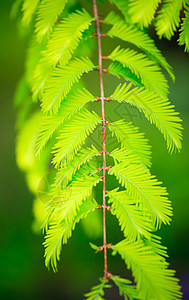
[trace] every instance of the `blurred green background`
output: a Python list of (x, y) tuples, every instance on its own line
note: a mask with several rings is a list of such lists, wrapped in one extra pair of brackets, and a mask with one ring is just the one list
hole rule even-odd
[[(89, 241), (101, 245), (101, 238), (93, 239), (90, 235), (94, 231), (85, 234), (86, 226), (78, 226), (71, 240), (64, 246), (58, 274), (54, 274), (45, 268), (43, 254), (43, 237), (32, 232), (31, 226), (33, 218), (32, 211), (33, 196), (28, 191), (23, 174), (18, 169), (15, 162), (15, 147), (16, 133), (15, 128), (16, 112), (13, 106), (13, 97), (16, 85), (24, 70), (24, 62), (26, 53), (28, 38), (21, 38), (18, 34), (17, 20), (11, 20), (9, 16), (13, 0), (0, 1), (0, 64), (1, 68), (0, 79), (0, 96), (1, 104), (0, 117), (1, 131), (0, 164), (1, 168), (0, 177), (0, 192), (1, 198), (0, 207), (0, 299), (70, 299), (81, 299), (83, 294), (89, 290), (92, 286), (98, 283), (98, 278), (102, 275), (103, 259), (101, 254), (95, 255), (88, 245)], [(174, 209), (174, 217), (170, 227), (163, 227), (160, 232), (164, 245), (168, 246), (169, 260), (171, 267), (177, 270), (176, 276), (180, 278), (185, 300), (189, 299), (189, 196), (189, 104), (189, 55), (185, 54), (182, 48), (178, 47), (175, 40), (170, 42), (156, 40), (157, 44), (174, 69), (176, 77), (175, 85), (171, 83), (170, 98), (183, 119), (184, 132), (183, 149), (180, 154), (167, 155), (166, 146), (161, 135), (157, 131), (154, 126), (150, 126), (134, 108), (128, 110), (120, 106), (114, 107), (118, 116), (120, 115), (126, 119), (140, 125), (152, 143), (152, 172), (167, 186)], [(116, 256), (109, 259), (110, 268), (112, 273), (126, 276), (130, 276), (120, 258)], [(119, 241), (122, 237), (116, 222), (112, 217), (108, 215), (108, 235), (111, 235), (111, 241)], [(111, 86), (115, 86), (114, 79), (106, 78), (105, 83), (108, 96), (112, 91)], [(116, 290), (111, 290), (111, 294), (107, 294), (107, 299), (120, 299)], [(94, 79), (88, 82), (88, 86), (91, 91), (95, 90)], [(108, 40), (105, 40), (104, 50), (109, 48)], [(102, 6), (102, 12), (106, 8)], [(111, 85), (108, 80), (112, 80)]]

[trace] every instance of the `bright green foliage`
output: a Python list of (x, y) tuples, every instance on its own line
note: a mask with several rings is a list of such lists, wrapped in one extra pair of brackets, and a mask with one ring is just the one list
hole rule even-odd
[(142, 111), (147, 119), (152, 123), (154, 123), (163, 135), (167, 143), (167, 149), (171, 152), (175, 149), (181, 150), (181, 142), (182, 136), (181, 132), (182, 128), (181, 124), (181, 120), (178, 116), (178, 113), (174, 111), (174, 106), (170, 104), (167, 98), (159, 97), (156, 93), (136, 87), (133, 89), (131, 89), (131, 84), (118, 86), (112, 96), (112, 98), (119, 102), (125, 102), (130, 104), (138, 108), (140, 112)]
[(137, 127), (133, 127), (132, 123), (128, 123), (123, 120), (120, 120), (113, 123), (108, 124), (108, 127), (112, 133), (113, 136), (114, 134), (121, 143), (122, 147), (126, 147), (126, 149), (133, 150), (134, 153), (138, 158), (145, 165), (150, 166), (150, 155), (151, 153), (149, 144), (147, 139), (144, 139), (144, 134), (139, 132)]
[(59, 109), (58, 113), (54, 116), (43, 116), (42, 121), (42, 123), (39, 130), (40, 133), (38, 137), (36, 148), (37, 153), (41, 151), (53, 134), (66, 119), (70, 118), (73, 114), (82, 109), (85, 104), (90, 101), (92, 101), (91, 102), (96, 100), (95, 98), (88, 90), (84, 89), (83, 90), (77, 89), (74, 88), (73, 92), (69, 93), (65, 100), (64, 101), (64, 106)]
[(140, 77), (137, 77), (130, 69), (125, 66), (125, 67), (121, 64), (116, 61), (114, 61), (109, 65), (108, 70), (108, 72), (113, 75), (118, 77), (119, 78), (123, 78), (127, 81), (129, 81), (136, 85), (140, 87), (144, 87), (144, 86), (141, 81)]
[(54, 0), (53, 2), (50, 0), (41, 0), (38, 11), (37, 12), (36, 20), (35, 31), (37, 33), (37, 37), (40, 42), (44, 37), (52, 32), (52, 28), (55, 23), (56, 22), (59, 15), (60, 15), (64, 8), (66, 3), (67, 3), (67, 0)]
[(131, 19), (133, 23), (137, 23), (142, 27), (147, 27), (151, 22), (154, 17), (154, 15), (158, 6), (161, 1), (162, 0), (147, 0), (149, 1), (143, 0), (130, 0), (130, 5), (129, 14), (131, 15)]
[(109, 203), (111, 203), (113, 209), (111, 213), (115, 214), (119, 221), (119, 224), (123, 232), (125, 237), (127, 237), (130, 241), (134, 241), (139, 238), (140, 238), (140, 234), (148, 238), (150, 238), (149, 230), (151, 230), (150, 222), (150, 218), (139, 209), (139, 208), (126, 191), (122, 191), (118, 192), (116, 191), (112, 191), (108, 193), (109, 201)]
[(95, 67), (89, 58), (85, 58), (79, 59), (77, 58), (72, 61), (68, 66), (62, 67), (61, 66), (54, 69), (51, 76), (47, 82), (45, 86), (45, 89), (42, 101), (42, 107), (44, 111), (44, 112), (57, 113), (60, 106), (61, 101), (67, 96), (70, 90), (74, 83), (78, 82), (81, 77), (83, 73), (87, 73), (93, 69), (95, 68)]
[(47, 49), (44, 51), (43, 55), (47, 59), (49, 64), (55, 65), (60, 62), (62, 66), (67, 64), (78, 45), (80, 40), (82, 39), (82, 33), (88, 28), (92, 21), (91, 17), (86, 10), (78, 11), (75, 13), (70, 14), (68, 18), (63, 20), (55, 29), (47, 45)]
[(158, 48), (155, 45), (154, 41), (147, 34), (142, 31), (131, 25), (129, 25), (122, 20), (116, 22), (114, 26), (108, 31), (108, 35), (111, 37), (116, 37), (126, 42), (128, 42), (136, 46), (140, 49), (144, 51), (153, 61), (158, 63), (164, 68), (165, 68), (173, 80), (174, 80), (174, 75), (170, 66), (162, 55)]
[(97, 114), (95, 113), (91, 113), (87, 110), (83, 110), (85, 111), (80, 112), (77, 114), (67, 122), (61, 131), (57, 142), (54, 146), (53, 151), (53, 153), (55, 153), (53, 160), (53, 164), (57, 166), (62, 162), (60, 161), (65, 160), (67, 164), (68, 163), (72, 160), (74, 155), (79, 149), (84, 142), (88, 135), (92, 133), (98, 123), (101, 122)]
[(57, 271), (57, 261), (59, 260), (62, 246), (62, 244), (66, 244), (68, 239), (70, 238), (73, 230), (74, 230), (76, 223), (78, 223), (81, 219), (86, 217), (90, 212), (94, 211), (97, 206), (97, 204), (95, 200), (89, 201), (91, 200), (84, 200), (80, 206), (77, 210), (77, 217), (73, 218), (72, 222), (67, 222), (64, 220), (61, 222), (57, 224), (56, 222), (50, 222), (49, 228), (46, 235), (44, 244), (45, 248), (45, 263), (47, 267), (49, 267), (50, 263), (54, 271)]
[(124, 240), (112, 247), (115, 253), (117, 250), (126, 264), (128, 268), (132, 270), (133, 275), (137, 284), (137, 289), (139, 292), (139, 297), (143, 299), (151, 299), (151, 298), (159, 300), (160, 299), (177, 299), (182, 297), (181, 293), (179, 292), (178, 281), (177, 279), (173, 277), (176, 272), (167, 268), (168, 264), (160, 255), (156, 254), (150, 246), (146, 246), (142, 241), (137, 241), (131, 244), (129, 240)]
[(82, 165), (87, 163), (96, 156), (98, 156), (100, 155), (96, 148), (93, 145), (91, 150), (91, 148), (81, 148), (78, 152), (74, 157), (72, 161), (69, 165), (70, 166), (64, 166), (58, 170), (55, 180), (56, 185), (59, 185), (59, 187), (64, 188), (66, 187), (70, 180), (71, 181), (73, 177), (73, 176), (76, 172)]
[(36, 9), (40, 0), (24, 0), (23, 3), (22, 8), (23, 14), (22, 21), (24, 25), (28, 25), (29, 24)]
[(179, 25), (180, 19), (180, 10), (182, 9), (183, 1), (184, 0), (176, 0), (178, 1), (173, 0), (171, 1), (163, 1), (165, 2), (162, 8), (158, 14), (158, 16), (156, 22), (156, 28), (157, 32), (160, 37), (164, 36), (168, 39), (170, 39), (174, 34), (174, 33)]
[[(178, 41), (179, 43), (179, 45), (185, 45), (185, 51), (189, 52), (189, 6), (187, 6), (186, 4), (185, 9), (186, 7), (185, 14), (185, 18), (183, 18), (183, 22), (180, 29), (180, 36)], [(187, 4), (189, 5), (189, 3)]]
[(125, 162), (117, 164), (110, 169), (109, 174), (116, 176), (120, 184), (126, 188), (127, 192), (131, 198), (135, 199), (135, 203), (142, 209), (144, 213), (150, 215), (153, 226), (160, 227), (162, 222), (169, 225), (171, 219), (172, 213), (171, 203), (167, 197), (167, 192), (165, 188), (161, 187), (161, 182), (158, 182), (156, 178), (146, 171), (146, 168), (139, 164), (129, 163), (129, 157)]
[[(96, 42), (95, 19), (92, 7), (88, 4), (89, 13), (85, 8), (85, 1), (52, 0), (23, 0), (22, 11), (22, 24), (33, 26), (31, 20), (35, 19), (34, 29), (27, 55), (26, 72), (19, 84), (15, 99), (15, 105), (19, 111), (17, 124), (18, 134), (16, 153), (18, 166), (25, 172), (30, 190), (34, 193), (43, 192), (41, 209), (45, 208), (40, 215), (45, 217), (42, 227), (45, 233), (45, 265), (57, 271), (58, 263), (63, 245), (67, 243), (76, 225), (90, 213), (91, 217), (87, 227), (91, 229), (91, 224), (101, 208), (116, 217), (125, 239), (115, 245), (109, 244), (98, 247), (90, 242), (91, 248), (97, 253), (104, 251), (105, 247), (120, 255), (132, 273), (136, 286), (129, 280), (111, 274), (109, 268), (112, 263), (108, 262), (108, 271), (98, 285), (84, 296), (89, 300), (104, 300), (104, 288), (110, 288), (109, 281), (118, 287), (120, 295), (127, 300), (139, 299), (144, 300), (175, 300), (181, 298), (180, 287), (173, 271), (168, 269), (166, 246), (161, 246), (161, 239), (153, 234), (163, 224), (170, 224), (173, 212), (166, 188), (150, 173), (151, 161), (151, 144), (134, 124), (122, 118), (115, 121), (109, 111), (108, 101), (114, 101), (135, 107), (162, 133), (170, 153), (181, 150), (182, 130), (181, 120), (168, 98), (168, 82), (161, 68), (165, 69), (174, 81), (174, 75), (171, 67), (148, 34), (149, 24), (155, 24), (158, 35), (170, 39), (179, 25), (180, 19), (179, 14), (183, 5), (185, 16), (182, 21), (179, 40), (179, 45), (185, 45), (185, 50), (189, 51), (189, 8), (188, 1), (132, 0), (109, 0), (113, 8), (117, 7), (121, 12), (123, 17), (112, 11), (108, 12), (100, 24), (101, 33), (105, 33), (107, 39), (121, 40), (121, 47), (117, 45), (110, 51), (102, 45), (102, 59), (107, 60), (107, 67), (103, 71), (126, 81), (121, 85), (113, 87), (114, 93), (106, 96), (107, 104), (103, 106), (102, 95), (97, 92), (93, 95), (84, 84), (84, 80), (90, 71), (92, 80), (94, 72), (99, 70), (98, 60), (99, 48), (93, 48), (93, 41)], [(103, 147), (91, 145), (89, 137), (96, 138), (95, 129), (104, 125), (106, 134), (103, 138)], [(105, 113), (106, 119), (97, 114), (100, 100)], [(113, 176), (114, 188), (106, 189), (110, 176)], [(20, 4), (20, 0), (14, 4), (14, 16)], [(97, 196), (100, 190), (102, 192), (104, 203)], [(113, 143), (106, 143), (106, 152), (104, 144), (108, 137)], [(107, 177), (101, 176), (105, 165)], [(115, 146), (113, 150), (108, 149), (110, 144)], [(99, 91), (99, 87), (93, 87), (93, 91)], [(101, 90), (105, 88), (101, 81)], [(98, 34), (102, 40), (104, 35)], [(108, 128), (112, 136), (108, 136)], [(111, 166), (106, 165), (111, 160)]]
[(126, 279), (121, 278), (117, 276), (111, 276), (111, 279), (119, 289), (119, 292), (121, 296), (124, 295), (124, 299), (126, 300), (130, 300), (141, 299), (139, 298), (138, 297), (138, 293), (135, 286), (131, 285), (131, 281)]
[(103, 295), (104, 297), (104, 293), (103, 289), (106, 288), (110, 288), (111, 286), (107, 284), (107, 280), (103, 279), (104, 280), (100, 280), (101, 282), (102, 283), (92, 288), (92, 291), (86, 294), (85, 293), (86, 300), (104, 300)]
[(127, 49), (120, 49), (120, 47), (116, 47), (113, 51), (108, 57), (110, 59), (114, 61), (118, 61), (120, 63), (125, 67), (129, 68), (141, 81), (145, 88), (154, 91), (158, 94), (162, 96), (166, 96), (168, 91), (168, 85), (166, 80), (164, 76), (161, 72), (160, 68), (144, 55), (133, 50)]

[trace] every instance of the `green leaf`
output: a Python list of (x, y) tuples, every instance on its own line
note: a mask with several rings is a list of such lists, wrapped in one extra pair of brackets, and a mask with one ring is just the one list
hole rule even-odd
[(129, 159), (123, 163), (117, 164), (109, 170), (109, 174), (116, 176), (120, 184), (125, 187), (129, 195), (145, 214), (149, 215), (152, 220), (154, 228), (160, 228), (162, 222), (165, 224), (169, 224), (171, 219), (170, 218), (172, 215), (172, 209), (170, 200), (167, 197), (168, 193), (164, 187), (160, 186), (161, 182), (158, 182), (156, 178), (149, 173), (141, 164), (137, 164), (129, 163)]
[(43, 116), (41, 125), (39, 128), (39, 132), (38, 139), (36, 145), (36, 154), (40, 153), (54, 133), (60, 126), (64, 122), (68, 119), (75, 113), (83, 108), (85, 104), (89, 102), (96, 101), (96, 98), (86, 89), (78, 89), (74, 86), (65, 99), (61, 104), (60, 108), (58, 112), (55, 116)]
[(104, 297), (104, 293), (103, 289), (106, 288), (110, 288), (111, 286), (107, 284), (107, 280), (105, 279), (100, 279), (101, 284), (98, 285), (93, 287), (91, 291), (91, 292), (88, 293), (84, 295), (86, 298), (86, 300), (104, 300), (103, 295)]
[(24, 0), (23, 2), (22, 9), (23, 13), (22, 22), (24, 25), (29, 25), (29, 24), (31, 21), (33, 15), (37, 7), (39, 2), (41, 1), (39, 0)]
[(44, 37), (49, 35), (52, 31), (53, 26), (57, 20), (58, 16), (60, 15), (64, 8), (68, 0), (41, 0), (37, 13), (36, 20), (35, 28), (35, 32), (37, 35), (38, 40), (41, 42)]
[(123, 84), (122, 86), (118, 86), (111, 97), (119, 102), (123, 102), (128, 103), (138, 108), (140, 112), (142, 111), (147, 119), (152, 123), (156, 125), (156, 126), (163, 135), (167, 143), (167, 147), (170, 152), (173, 152), (174, 149), (178, 149), (179, 152), (181, 148), (182, 130), (181, 120), (178, 116), (178, 113), (174, 111), (174, 106), (170, 104), (169, 99), (160, 97), (157, 94), (150, 91), (141, 89), (137, 87), (131, 89), (132, 84)]
[(124, 120), (120, 120), (113, 123), (109, 123), (108, 126), (109, 129), (114, 137), (114, 134), (121, 143), (122, 147), (126, 147), (126, 149), (130, 150), (134, 151), (133, 152), (139, 160), (140, 162), (147, 166), (151, 165), (150, 161), (150, 157), (151, 153), (150, 148), (151, 148), (148, 143), (148, 140), (144, 138), (144, 134), (139, 132), (138, 127), (134, 127), (131, 122), (125, 122)]
[(128, 159), (129, 159), (130, 163), (133, 162), (131, 163), (137, 164), (141, 163), (140, 159), (135, 155), (133, 150), (131, 150), (124, 148), (116, 148), (118, 149), (114, 149), (110, 154), (111, 158), (112, 156), (116, 165), (117, 162), (123, 162)]
[(150, 233), (148, 232), (154, 229), (150, 223), (150, 218), (140, 210), (139, 206), (137, 206), (135, 200), (131, 198), (127, 192), (128, 191), (121, 191), (119, 192), (115, 191), (111, 191), (106, 195), (109, 197), (109, 201), (107, 202), (111, 203), (113, 210), (110, 211), (114, 214), (115, 214), (119, 221), (119, 224), (123, 232), (125, 237), (127, 237), (130, 242), (137, 240), (135, 239), (140, 239), (141, 235), (145, 236), (148, 240), (150, 237)]
[[(117, 6), (117, 7), (123, 15), (124, 16), (126, 21), (129, 22), (130, 20), (130, 16), (128, 12), (128, 1), (122, 0), (110, 0), (110, 2), (111, 2)], [(117, 15), (113, 12), (109, 12), (111, 13), (106, 17), (105, 22), (109, 23), (109, 22), (110, 19), (110, 22), (114, 22), (115, 24), (115, 19), (114, 17)], [(110, 24), (114, 24), (112, 23), (110, 23)], [(112, 16), (113, 18), (111, 18)]]
[(78, 82), (81, 77), (83, 73), (87, 73), (93, 69), (95, 68), (95, 67), (89, 58), (84, 58), (80, 59), (76, 58), (76, 59), (72, 60), (68, 66), (61, 67), (61, 66), (54, 69), (50, 78), (47, 80), (42, 100), (42, 108), (44, 112), (49, 112), (55, 114), (57, 113), (60, 106), (61, 102), (68, 94), (70, 90), (74, 83)]
[(158, 16), (156, 19), (156, 27), (157, 33), (161, 39), (163, 36), (169, 39), (174, 35), (174, 33), (179, 25), (180, 19), (180, 12), (182, 8), (183, 2), (183, 0), (179, 0), (175, 1), (176, 0), (173, 0), (169, 1), (162, 1), (164, 2), (161, 9), (158, 14)]
[(161, 1), (162, 0), (147, 0), (149, 1), (141, 0), (130, 0), (129, 3), (130, 1), (129, 8), (130, 6), (129, 13), (131, 17), (131, 21), (134, 23), (138, 23), (141, 28), (146, 27), (151, 23), (154, 18), (155, 13), (158, 6)]
[(100, 155), (97, 149), (93, 146), (91, 147), (93, 148), (81, 148), (76, 154), (70, 164), (59, 169), (56, 175), (55, 182), (55, 184), (63, 188), (65, 188), (70, 180), (71, 180), (73, 176), (76, 172), (82, 165), (87, 163), (93, 158), (96, 156)]
[(96, 169), (89, 166), (85, 166), (84, 172), (80, 171), (82, 174), (81, 176), (78, 174), (69, 186), (64, 189), (54, 184), (51, 191), (50, 195), (50, 199), (47, 205), (47, 211), (49, 212), (53, 210), (52, 217), (51, 215), (51, 220), (60, 223), (63, 221), (70, 223), (72, 222), (77, 214), (77, 210), (80, 206), (83, 200), (85, 200), (91, 196), (93, 187), (97, 185), (101, 180), (99, 176), (95, 173), (91, 174), (92, 170), (96, 173)]
[(123, 67), (129, 68), (141, 81), (147, 89), (154, 91), (158, 94), (162, 96), (166, 96), (168, 92), (168, 86), (167, 81), (164, 76), (159, 67), (153, 63), (153, 61), (148, 59), (146, 56), (141, 53), (138, 53), (134, 50), (126, 49), (122, 49), (120, 49), (119, 45), (118, 47), (114, 49), (112, 53), (107, 57), (113, 61), (117, 61), (123, 65)]
[(125, 67), (121, 64), (116, 61), (113, 61), (108, 67), (108, 73), (112, 74), (113, 75), (118, 77), (119, 78), (123, 78), (127, 81), (131, 82), (135, 85), (139, 86), (140, 87), (144, 87), (144, 84), (142, 84), (140, 76), (139, 79), (129, 68)]
[(117, 276), (111, 276), (111, 279), (119, 289), (120, 296), (124, 296), (124, 299), (127, 300), (131, 300), (140, 299), (138, 295), (138, 293), (135, 286), (131, 285), (131, 281), (126, 279), (121, 278)]
[(175, 271), (167, 269), (168, 265), (163, 258), (162, 260), (161, 256), (157, 255), (150, 246), (145, 246), (141, 240), (135, 242), (131, 244), (129, 240), (124, 240), (113, 246), (112, 245), (113, 250), (118, 252), (127, 265), (128, 269), (131, 269), (136, 283), (137, 283), (137, 287), (139, 298), (146, 299), (170, 299), (174, 300), (182, 298), (182, 294), (180, 291), (180, 287), (178, 284), (178, 279), (174, 278)]
[(143, 239), (143, 241), (146, 246), (150, 246), (154, 252), (162, 257), (162, 260), (164, 257), (168, 257), (167, 250), (166, 252), (167, 248), (167, 247), (161, 245), (161, 237), (155, 235), (151, 235), (151, 239)]
[(95, 200), (91, 201), (92, 200), (84, 200), (80, 206), (77, 210), (77, 214), (73, 220), (69, 223), (64, 220), (60, 223), (59, 223), (52, 221), (50, 224), (49, 228), (45, 237), (45, 241), (43, 244), (45, 247), (45, 264), (49, 269), (50, 265), (51, 265), (54, 272), (58, 271), (57, 270), (57, 262), (59, 262), (62, 245), (67, 243), (68, 240), (71, 236), (76, 224), (77, 223), (83, 218), (85, 218), (90, 212), (94, 211), (97, 206), (97, 204)]
[(182, 18), (182, 24), (180, 30), (180, 35), (178, 41), (180, 46), (181, 45), (185, 45), (185, 51), (189, 52), (189, 7), (185, 5), (185, 16), (186, 17)]
[(77, 11), (71, 14), (57, 25), (47, 45), (47, 49), (43, 52), (43, 56), (48, 60), (49, 64), (55, 66), (59, 61), (62, 66), (67, 64), (78, 45), (83, 36), (83, 32), (88, 29), (93, 19), (86, 10), (82, 11)]
[(85, 141), (88, 135), (90, 135), (93, 131), (97, 125), (101, 121), (96, 113), (91, 114), (88, 110), (84, 110), (74, 115), (64, 126), (60, 133), (60, 136), (57, 137), (58, 142), (54, 145), (53, 152), (55, 154), (52, 162), (57, 167), (60, 163), (66, 161), (64, 162), (68, 163), (73, 159), (74, 155)]
[(171, 66), (168, 64), (166, 60), (163, 56), (160, 51), (155, 45), (154, 41), (147, 34), (142, 31), (131, 25), (129, 25), (125, 22), (121, 20), (117, 21), (115, 25), (109, 30), (107, 34), (111, 37), (115, 37), (119, 38), (124, 41), (128, 42), (136, 46), (140, 49), (144, 51), (152, 60), (158, 63), (164, 68), (166, 69), (173, 81), (175, 79)]

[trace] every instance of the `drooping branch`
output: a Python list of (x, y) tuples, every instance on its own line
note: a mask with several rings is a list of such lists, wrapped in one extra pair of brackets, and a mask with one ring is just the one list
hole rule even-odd
[(102, 37), (100, 29), (100, 22), (99, 18), (97, 5), (96, 0), (93, 0), (93, 8), (96, 25), (96, 34), (98, 42), (98, 49), (99, 67), (99, 71), (100, 89), (101, 95), (100, 99), (101, 101), (102, 121), (102, 141), (103, 167), (103, 207), (102, 205), (103, 211), (103, 241), (104, 261), (104, 278), (108, 277), (107, 256), (107, 249), (106, 244), (107, 246), (106, 233), (106, 128), (105, 109), (104, 104), (105, 100), (104, 93), (103, 76), (103, 72), (102, 59), (103, 59), (102, 52), (101, 37)]

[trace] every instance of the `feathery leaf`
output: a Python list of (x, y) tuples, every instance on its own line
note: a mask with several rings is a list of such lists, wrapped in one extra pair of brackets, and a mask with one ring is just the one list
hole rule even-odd
[(146, 27), (149, 25), (154, 18), (154, 15), (158, 6), (161, 1), (162, 0), (147, 0), (149, 1), (143, 0), (130, 0), (129, 3), (130, 1), (129, 8), (130, 6), (129, 13), (131, 17), (131, 21), (134, 23), (138, 23), (141, 28)]
[(95, 200), (84, 200), (80, 206), (77, 210), (77, 214), (74, 219), (71, 223), (68, 223), (64, 220), (60, 223), (53, 221), (50, 223), (49, 228), (45, 237), (45, 241), (43, 244), (45, 247), (45, 263), (46, 267), (52, 266), (53, 271), (56, 272), (57, 270), (57, 262), (59, 262), (62, 245), (67, 243), (67, 241), (71, 236), (76, 224), (77, 223), (83, 218), (85, 218), (90, 212), (94, 211), (97, 206), (97, 204)]
[(56, 175), (55, 182), (55, 184), (62, 187), (63, 188), (65, 188), (68, 183), (76, 172), (81, 166), (82, 165), (87, 163), (94, 157), (100, 155), (98, 150), (93, 146), (91, 147), (93, 148), (81, 148), (76, 154), (70, 164), (59, 169)]
[(137, 164), (141, 163), (140, 159), (135, 155), (133, 150), (131, 150), (124, 148), (117, 149), (119, 148), (115, 149), (110, 153), (111, 158), (112, 156), (116, 165), (117, 162), (123, 162), (128, 159), (129, 159), (130, 164), (131, 162)]
[(46, 83), (44, 92), (42, 100), (42, 107), (44, 112), (49, 112), (55, 114), (57, 113), (60, 106), (61, 101), (67, 96), (70, 90), (74, 83), (78, 82), (81, 77), (83, 73), (87, 73), (93, 69), (95, 67), (92, 62), (89, 58), (85, 58), (79, 59), (77, 58), (72, 61), (68, 66), (61, 67), (61, 66), (54, 69), (51, 76), (47, 82)]
[(174, 33), (179, 25), (180, 19), (180, 12), (182, 8), (183, 2), (183, 0), (176, 0), (178, 1), (173, 0), (169, 1), (165, 0), (163, 4), (161, 9), (158, 14), (158, 16), (156, 19), (156, 27), (157, 33), (162, 39), (162, 36), (167, 37), (165, 38), (170, 39), (174, 34)]
[(144, 51), (152, 60), (157, 62), (158, 63), (164, 68), (166, 69), (173, 81), (175, 78), (171, 67), (163, 56), (160, 51), (155, 45), (154, 41), (147, 34), (133, 26), (128, 24), (122, 20), (118, 21), (117, 21), (115, 25), (109, 30), (107, 34), (111, 37), (115, 37), (119, 38), (136, 46), (140, 49)]
[(137, 77), (141, 79), (142, 84), (148, 89), (154, 91), (158, 94), (162, 96), (166, 96), (168, 92), (168, 86), (167, 81), (164, 76), (159, 67), (153, 63), (153, 61), (147, 58), (144, 54), (140, 53), (138, 53), (134, 50), (126, 49), (122, 49), (121, 50), (119, 46), (118, 47), (114, 49), (112, 53), (108, 56), (108, 58), (114, 61), (118, 61), (120, 63), (125, 67), (131, 69), (131, 70)]
[(138, 108), (140, 112), (142, 111), (147, 119), (152, 123), (156, 125), (156, 126), (163, 135), (167, 143), (167, 149), (171, 152), (175, 149), (180, 150), (182, 146), (181, 144), (182, 134), (181, 130), (182, 130), (181, 120), (178, 116), (178, 113), (174, 111), (174, 106), (170, 104), (169, 100), (166, 98), (159, 97), (156, 93), (136, 87), (133, 89), (131, 89), (131, 84), (123, 84), (122, 86), (118, 86), (111, 97), (119, 102), (123, 102), (128, 103)]
[(120, 77), (123, 78), (127, 81), (131, 82), (135, 85), (139, 86), (140, 87), (144, 87), (144, 84), (142, 84), (140, 76), (139, 79), (130, 69), (125, 66), (125, 67), (121, 64), (116, 61), (113, 61), (108, 67), (108, 73), (109, 73), (120, 78)]
[(126, 279), (121, 278), (117, 276), (111, 276), (111, 279), (119, 289), (120, 296), (124, 296), (124, 299), (127, 300), (132, 300), (141, 299), (138, 297), (138, 293), (135, 286), (131, 285), (131, 281)]
[(37, 7), (40, 0), (24, 0), (23, 3), (22, 8), (23, 14), (22, 21), (24, 25), (28, 25), (31, 21), (33, 15)]
[(86, 89), (77, 89), (76, 90), (75, 85), (63, 102), (56, 116), (43, 116), (41, 125), (39, 128), (39, 132), (38, 139), (36, 145), (36, 153), (40, 153), (43, 148), (44, 148), (48, 141), (52, 136), (54, 132), (58, 129), (63, 122), (72, 116), (76, 112), (81, 110), (85, 104), (89, 102), (96, 101), (96, 98)]
[(123, 163), (117, 164), (109, 170), (109, 174), (116, 176), (120, 184), (126, 188), (129, 195), (141, 209), (151, 217), (154, 227), (159, 228), (162, 222), (166, 224), (170, 224), (170, 216), (172, 216), (172, 209), (170, 200), (167, 197), (168, 193), (164, 187), (160, 186), (161, 182), (158, 182), (156, 178), (149, 173), (141, 164), (130, 164), (128, 159)]
[(56, 22), (59, 15), (60, 15), (64, 8), (68, 0), (53, 0), (55, 1), (49, 0), (41, 0), (38, 10), (36, 18), (35, 31), (37, 35), (38, 40), (41, 42), (44, 37), (44, 36), (48, 35), (52, 32), (52, 28), (55, 23)]
[[(185, 6), (185, 16), (182, 20), (182, 24), (180, 29), (180, 33), (179, 40), (178, 38), (179, 45), (185, 45), (185, 51), (189, 52), (189, 8), (186, 4)], [(189, 6), (189, 3), (188, 4)]]
[(77, 47), (81, 39), (82, 39), (83, 33), (86, 29), (88, 29), (93, 19), (86, 10), (82, 11), (77, 11), (69, 15), (68, 18), (63, 19), (60, 24), (58, 24), (53, 33), (47, 45), (47, 49), (43, 53), (44, 57), (48, 60), (49, 64), (55, 66), (59, 61), (62, 66), (67, 64), (71, 57), (74, 51)]
[(135, 242), (131, 244), (128, 240), (124, 240), (113, 246), (112, 245), (113, 250), (118, 252), (127, 265), (128, 269), (131, 269), (136, 283), (139, 296), (139, 298), (146, 299), (157, 299), (155, 300), (164, 299), (170, 299), (174, 300), (182, 298), (182, 294), (180, 291), (180, 287), (178, 284), (178, 279), (174, 278), (175, 271), (167, 269), (168, 265), (163, 258), (162, 260), (161, 256), (157, 255), (150, 246), (145, 246), (141, 240)]
[(135, 201), (128, 195), (127, 191), (122, 191), (118, 192), (115, 190), (108, 192), (107, 196), (109, 197), (109, 201), (107, 202), (111, 203), (113, 210), (110, 211), (114, 214), (115, 214), (119, 221), (119, 224), (123, 232), (125, 237), (130, 241), (134, 241), (139, 238), (142, 235), (149, 239), (150, 235), (149, 231), (154, 229), (153, 228), (150, 224), (150, 218), (146, 215), (148, 214), (143, 214), (140, 209), (139, 206), (137, 206)]
[(91, 114), (88, 110), (84, 110), (74, 115), (64, 126), (61, 132), (60, 136), (58, 136), (58, 140), (53, 149), (53, 153), (55, 153), (53, 160), (53, 165), (54, 163), (57, 167), (63, 160), (67, 163), (68, 163), (72, 160), (74, 155), (79, 149), (84, 142), (88, 135), (92, 133), (96, 126), (101, 121), (96, 113)]
[(105, 279), (100, 279), (101, 284), (98, 285), (93, 287), (91, 291), (91, 292), (85, 294), (86, 300), (104, 300), (103, 295), (104, 297), (104, 293), (103, 289), (106, 288), (110, 288), (111, 286), (107, 284), (107, 280)]
[(137, 127), (134, 127), (131, 122), (129, 123), (124, 121), (124, 120), (120, 120), (113, 123), (108, 123), (108, 127), (112, 133), (113, 136), (114, 134), (121, 143), (122, 147), (126, 147), (126, 149), (131, 150), (133, 150), (133, 152), (137, 157), (140, 161), (142, 163), (147, 166), (151, 166), (150, 159), (150, 153), (151, 155), (150, 147), (148, 143), (148, 140), (144, 138), (144, 134), (139, 132)]
[[(110, 0), (110, 2), (111, 2), (117, 6), (117, 7), (124, 16), (125, 19), (128, 23), (130, 20), (130, 16), (128, 12), (128, 1), (122, 0)], [(110, 16), (109, 15), (107, 19), (106, 20), (106, 21), (109, 20), (111, 21), (109, 22), (112, 22)], [(115, 15), (113, 16), (115, 16), (117, 15), (113, 12), (110, 12), (111, 16)], [(115, 23), (115, 20), (114, 21)]]
[[(53, 210), (51, 217), (52, 221), (55, 221), (60, 224), (63, 220), (69, 223), (71, 223), (74, 219), (77, 214), (77, 210), (80, 206), (83, 200), (84, 200), (91, 196), (93, 187), (97, 185), (101, 180), (99, 176), (95, 174), (96, 168), (89, 166), (85, 166), (84, 173), (80, 168), (80, 174), (83, 173), (83, 176), (78, 175), (67, 188), (63, 189), (59, 186), (53, 185), (53, 188), (50, 194), (50, 200), (47, 205), (47, 211), (49, 212)], [(94, 173), (92, 175), (91, 173), (93, 169)], [(88, 173), (89, 175), (85, 175)]]

